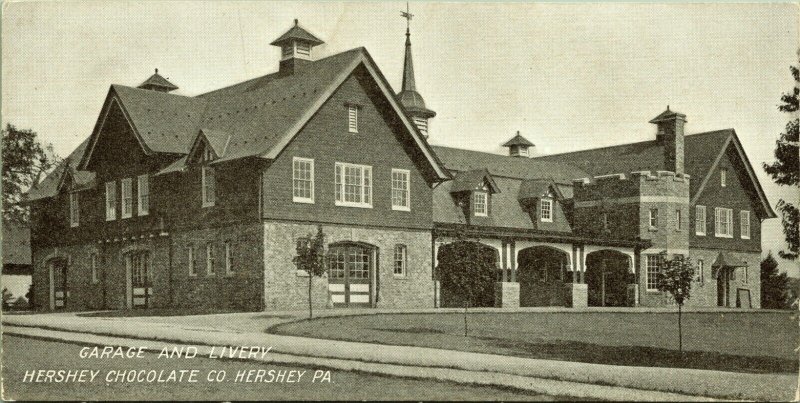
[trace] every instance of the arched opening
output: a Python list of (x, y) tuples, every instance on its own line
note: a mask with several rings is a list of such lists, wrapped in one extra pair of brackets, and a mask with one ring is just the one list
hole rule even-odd
[(375, 274), (377, 270), (377, 247), (368, 244), (356, 242), (338, 242), (330, 245), (328, 255), (328, 288), (334, 307), (371, 307), (377, 290), (377, 279)]
[(459, 290), (464, 278), (460, 276), (461, 272), (471, 273), (473, 275), (466, 281), (470, 281), (474, 292), (469, 303), (469, 307), (493, 307), (495, 302), (494, 289), (494, 284), (499, 273), (498, 269), (499, 253), (495, 248), (475, 241), (458, 241), (440, 246), (437, 255), (438, 264), (437, 269), (437, 277), (440, 282), (441, 295), (440, 307), (464, 307), (466, 296)]
[(68, 259), (60, 257), (49, 260), (47, 264), (48, 268), (49, 284), (49, 304), (51, 310), (61, 310), (66, 308), (69, 295), (68, 283), (67, 279)]
[(153, 289), (153, 272), (151, 262), (151, 255), (149, 251), (145, 250), (134, 250), (123, 254), (126, 270), (127, 307), (136, 309), (152, 307)]
[(569, 255), (564, 251), (548, 246), (534, 246), (520, 250), (518, 257), (518, 270), (517, 279), (520, 285), (520, 306), (524, 307), (541, 306), (567, 306), (567, 294), (563, 283), (572, 279), (566, 274), (569, 267)]
[(586, 257), (586, 281), (588, 292), (588, 306), (609, 306), (613, 307), (626, 306), (634, 306), (634, 295), (629, 295), (628, 285), (635, 283), (635, 277), (632, 271), (631, 258), (627, 255), (618, 251), (607, 249), (589, 253)]

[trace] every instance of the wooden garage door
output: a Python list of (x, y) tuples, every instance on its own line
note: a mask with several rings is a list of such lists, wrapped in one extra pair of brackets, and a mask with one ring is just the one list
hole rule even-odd
[(371, 275), (374, 271), (373, 249), (367, 246), (355, 244), (331, 246), (329, 253), (329, 290), (335, 307), (370, 307), (372, 292), (371, 285)]

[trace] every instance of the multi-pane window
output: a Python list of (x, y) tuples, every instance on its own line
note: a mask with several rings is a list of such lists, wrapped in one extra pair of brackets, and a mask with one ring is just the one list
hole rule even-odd
[(214, 275), (214, 266), (215, 254), (214, 247), (213, 243), (210, 242), (206, 244), (206, 275), (210, 276)]
[(147, 174), (138, 176), (137, 190), (138, 192), (138, 215), (140, 216), (149, 215), (149, 177)]
[(194, 246), (188, 246), (186, 248), (188, 268), (188, 275), (192, 277), (197, 275), (196, 269), (197, 265)]
[(215, 190), (216, 186), (215, 177), (215, 173), (213, 168), (207, 166), (203, 166), (201, 176), (202, 174), (202, 207), (210, 207), (215, 205)]
[(345, 279), (345, 272), (347, 264), (346, 248), (333, 248), (329, 256), (329, 279)]
[(697, 274), (697, 278), (699, 283), (704, 283), (704, 260), (700, 259), (698, 260), (697, 261), (697, 269), (698, 273)]
[(126, 255), (126, 263), (130, 269), (133, 287), (145, 287), (152, 284), (152, 270), (149, 269), (150, 264), (148, 252), (142, 251), (144, 252), (136, 252)]
[(98, 256), (95, 252), (90, 255), (90, 263), (91, 273), (92, 283), (96, 283), (99, 281), (98, 276)]
[(126, 178), (121, 180), (121, 218), (128, 218), (132, 217), (133, 211), (133, 201), (132, 182), (132, 178)]
[(682, 213), (680, 209), (677, 209), (676, 211), (675, 209), (676, 228), (676, 230), (682, 230)]
[(293, 160), (293, 201), (301, 203), (314, 203), (314, 160), (311, 159), (295, 157)]
[(726, 237), (730, 238), (733, 237), (733, 210), (728, 208), (721, 208), (717, 207), (715, 210), (715, 237)]
[(473, 212), (475, 216), (488, 216), (488, 197), (487, 193), (483, 192), (474, 192), (472, 198)]
[(652, 228), (657, 228), (658, 226), (658, 209), (650, 209), (649, 212), (649, 227)]
[(394, 252), (394, 275), (398, 277), (403, 277), (406, 275), (407, 247), (404, 245), (395, 245)]
[(224, 243), (225, 265), (225, 270), (226, 276), (233, 276), (233, 254), (232, 245), (231, 241), (227, 241)]
[(721, 187), (726, 187), (727, 185), (727, 170), (726, 168), (722, 168), (720, 171), (720, 183)]
[(348, 105), (348, 131), (351, 133), (358, 133), (358, 106), (354, 105)]
[(750, 239), (750, 211), (740, 211), (740, 234), (742, 239)]
[(540, 220), (543, 222), (553, 222), (552, 210), (552, 206), (553, 202), (552, 199), (545, 198), (540, 200)]
[(410, 171), (401, 169), (392, 169), (391, 187), (392, 209), (395, 210), (399, 210), (410, 211)]
[(372, 167), (368, 166), (336, 162), (335, 166), (335, 186), (336, 190), (335, 194), (336, 198), (335, 204), (341, 206), (361, 207), (372, 208)]
[(661, 259), (661, 255), (646, 255), (646, 286), (648, 291), (654, 291), (658, 289), (658, 277), (660, 270)]
[(702, 205), (697, 205), (695, 209), (695, 229), (696, 235), (702, 236), (706, 235), (706, 207)]
[(105, 186), (106, 196), (106, 221), (116, 220), (116, 182), (112, 181), (110, 182), (106, 182)]
[(352, 248), (348, 248), (349, 255), (348, 260), (348, 275), (350, 279), (369, 279), (369, 261), (370, 257), (369, 252), (366, 248), (354, 247)]
[(79, 207), (79, 196), (77, 192), (72, 192), (69, 194), (70, 216), (70, 226), (75, 227), (79, 226), (79, 214), (80, 216)]

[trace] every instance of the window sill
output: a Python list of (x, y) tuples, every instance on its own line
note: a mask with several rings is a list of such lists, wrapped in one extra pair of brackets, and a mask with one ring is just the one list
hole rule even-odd
[(649, 227), (648, 230), (650, 232), (658, 232), (658, 228), (653, 227)]
[(706, 233), (695, 233), (696, 236), (706, 236)]
[(720, 238), (727, 238), (732, 239), (733, 237), (733, 235), (727, 235), (715, 234), (715, 237)]
[(392, 210), (395, 211), (400, 211), (411, 212), (410, 207), (396, 206), (392, 206)]
[(646, 292), (648, 294), (661, 294), (662, 292), (657, 289), (647, 289)]
[(215, 205), (215, 203), (203, 203), (202, 206), (203, 208), (214, 207)]
[(338, 201), (334, 203), (336, 204), (334, 205), (342, 207), (348, 207), (361, 208), (370, 209), (374, 207), (370, 204), (359, 204), (355, 203), (339, 202)]
[(474, 216), (477, 217), (488, 217), (488, 214), (483, 214), (475, 213)]
[(399, 280), (406, 280), (409, 278), (404, 274), (402, 275), (398, 274), (393, 274), (393, 278)]
[(139, 212), (138, 215), (140, 217), (144, 216), (148, 216), (149, 214), (149, 212)]
[(551, 223), (554, 221), (551, 219), (547, 220), (549, 219), (540, 219), (540, 222)]
[(75, 228), (79, 227), (79, 224), (70, 224), (70, 228)]
[(295, 203), (306, 204), (313, 204), (315, 203), (313, 199), (297, 198), (293, 198), (293, 200), (291, 200)]
[(193, 279), (197, 279), (198, 277), (198, 275), (196, 274), (190, 274), (189, 273), (188, 278)]
[(746, 236), (742, 236), (741, 239), (743, 239), (747, 240), (751, 239), (749, 236), (745, 237)]

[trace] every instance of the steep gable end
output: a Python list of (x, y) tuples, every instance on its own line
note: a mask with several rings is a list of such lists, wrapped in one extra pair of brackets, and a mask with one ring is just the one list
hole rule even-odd
[[(736, 172), (731, 172), (731, 180), (738, 179), (743, 189), (749, 198), (759, 217), (766, 218), (774, 218), (776, 215), (769, 202), (750, 162), (734, 130), (730, 129), (725, 131), (708, 133), (703, 135), (726, 133), (716, 141), (716, 146), (699, 147), (702, 135), (687, 136), (687, 143), (687, 157), (694, 159), (700, 159), (696, 154), (703, 153), (707, 162), (701, 166), (705, 172), (695, 172), (692, 180), (697, 181), (692, 188), (691, 203), (695, 205), (712, 181), (719, 181), (719, 168), (722, 163), (727, 160)], [(709, 158), (708, 152), (713, 153), (713, 158)], [(693, 142), (698, 144), (690, 146)]]

